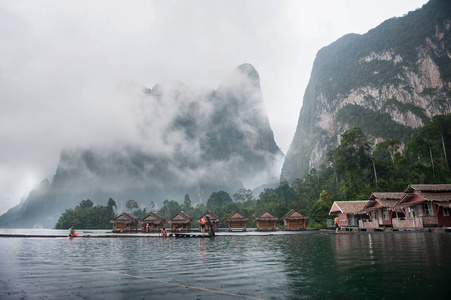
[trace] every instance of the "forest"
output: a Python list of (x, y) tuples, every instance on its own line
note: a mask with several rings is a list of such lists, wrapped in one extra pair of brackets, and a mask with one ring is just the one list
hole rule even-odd
[[(239, 211), (250, 219), (248, 227), (255, 227), (254, 218), (265, 209), (277, 217), (281, 217), (293, 208), (308, 216), (308, 227), (325, 227), (331, 205), (334, 201), (351, 200), (367, 200), (372, 192), (401, 192), (410, 184), (430, 184), (451, 183), (450, 159), (451, 139), (451, 115), (433, 117), (432, 121), (415, 132), (407, 143), (394, 139), (387, 139), (371, 148), (367, 135), (357, 126), (343, 133), (338, 147), (328, 153), (326, 162), (317, 169), (313, 169), (303, 178), (298, 178), (290, 182), (281, 182), (277, 188), (266, 188), (257, 197), (248, 189), (240, 189), (232, 195), (224, 191), (213, 192), (206, 203), (193, 204), (188, 193), (180, 204), (177, 200), (165, 200), (159, 210), (153, 202), (140, 204), (133, 200), (128, 200), (125, 208), (139, 218), (143, 218), (154, 210), (169, 220), (181, 210), (195, 220), (206, 212), (211, 211), (221, 219), (219, 227), (227, 227), (226, 218), (235, 211)], [(81, 202), (79, 206), (64, 211), (54, 228), (66, 229), (73, 225), (79, 228), (108, 229), (112, 228), (110, 222), (116, 215), (113, 208), (117, 204), (110, 197), (107, 206), (96, 206), (88, 199)], [(150, 209), (142, 208), (150, 205)]]

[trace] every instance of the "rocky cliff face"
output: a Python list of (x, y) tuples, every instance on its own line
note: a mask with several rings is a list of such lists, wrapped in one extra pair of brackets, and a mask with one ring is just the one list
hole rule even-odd
[(417, 128), (430, 121), (434, 115), (451, 114), (451, 2), (442, 0), (432, 0), (421, 9), (400, 18), (391, 19), (363, 35), (352, 34), (345, 36), (319, 51), (315, 60), (310, 81), (305, 93), (296, 132), (282, 169), (281, 179), (290, 181), (296, 178), (301, 178), (312, 168), (316, 168), (325, 161), (327, 152), (337, 147), (341, 133), (354, 126), (358, 126), (372, 139), (373, 143), (389, 138), (404, 140)]
[(187, 193), (194, 203), (206, 201), (212, 192), (223, 190), (233, 193), (243, 187), (250, 188), (278, 180), (283, 154), (275, 142), (265, 109), (257, 71), (250, 64), (243, 64), (233, 71), (229, 78), (214, 91), (194, 90), (180, 83), (170, 87), (157, 85), (152, 88), (135, 90), (138, 96), (131, 101), (136, 130), (114, 146), (68, 149), (62, 150), (55, 176), (51, 182), (45, 181), (38, 190), (32, 192), (25, 202), (0, 217), (0, 226), (18, 227), (30, 227), (37, 224), (51, 228), (65, 209), (74, 207), (82, 200), (88, 198), (96, 204), (105, 205), (110, 197), (116, 200), (120, 209), (129, 198), (149, 207), (151, 201), (158, 205), (166, 199), (182, 201)]

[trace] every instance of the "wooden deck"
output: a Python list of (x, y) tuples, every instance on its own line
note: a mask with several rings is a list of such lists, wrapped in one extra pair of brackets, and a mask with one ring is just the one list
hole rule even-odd
[(203, 238), (210, 237), (208, 233), (202, 234), (198, 232), (179, 232), (175, 233), (171, 233), (177, 238)]

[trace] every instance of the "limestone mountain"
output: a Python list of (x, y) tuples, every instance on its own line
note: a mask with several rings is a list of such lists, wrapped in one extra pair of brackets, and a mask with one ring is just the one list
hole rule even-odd
[(151, 200), (158, 206), (166, 199), (182, 201), (187, 193), (194, 203), (205, 202), (213, 191), (224, 190), (234, 194), (241, 187), (251, 188), (277, 180), (284, 155), (275, 142), (266, 112), (261, 91), (259, 75), (252, 65), (242, 64), (215, 90), (199, 91), (179, 83), (169, 86), (156, 85), (152, 88), (141, 88), (133, 92), (139, 95), (130, 101), (135, 125), (129, 136), (112, 146), (97, 146), (63, 150), (52, 182), (46, 181), (23, 202), (0, 217), (0, 226), (19, 227), (29, 227), (39, 224), (45, 227), (53, 227), (62, 210), (76, 206), (81, 200), (89, 198), (96, 204), (105, 205), (111, 196), (123, 210), (126, 200), (133, 199), (149, 208)]
[(451, 114), (451, 2), (444, 0), (431, 0), (420, 9), (409, 13), (402, 17), (389, 19), (364, 35), (348, 34), (318, 52), (313, 66), (309, 83), (306, 89), (295, 135), (286, 156), (280, 179), (289, 181), (305, 176), (311, 168), (318, 168), (326, 159), (326, 154), (337, 146), (342, 133), (355, 126), (360, 127), (371, 140), (373, 144), (388, 138), (397, 138), (405, 143), (416, 129), (429, 122), (434, 115)]

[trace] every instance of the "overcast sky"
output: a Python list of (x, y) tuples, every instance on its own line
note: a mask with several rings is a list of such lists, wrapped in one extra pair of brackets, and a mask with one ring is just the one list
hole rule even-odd
[(128, 84), (151, 87), (158, 83), (180, 81), (193, 87), (215, 89), (241, 63), (251, 63), (259, 73), (265, 104), (277, 144), (286, 154), (295, 131), (303, 96), (317, 51), (348, 33), (365, 33), (387, 19), (403, 15), (422, 6), (427, 0), (390, 0), (368, 1), (357, 0), (273, 1), (258, 0), (196, 1), (90, 1), (33, 1), (0, 0), (0, 204), (0, 215), (13, 206), (43, 179), (52, 177), (56, 169), (61, 148), (99, 144), (108, 145), (127, 133), (127, 125), (133, 120), (124, 120), (121, 113), (122, 106), (115, 94)]

